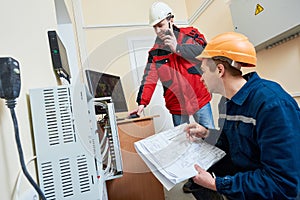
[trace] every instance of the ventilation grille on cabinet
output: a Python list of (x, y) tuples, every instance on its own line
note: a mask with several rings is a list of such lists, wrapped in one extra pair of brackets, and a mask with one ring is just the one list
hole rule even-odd
[(59, 132), (57, 120), (56, 115), (56, 111), (54, 94), (53, 90), (49, 90), (44, 90), (44, 97), (45, 107), (45, 111), (47, 121), (48, 137), (50, 146), (51, 145), (55, 145), (59, 144)]
[(90, 183), (88, 170), (87, 165), (86, 155), (82, 155), (77, 157), (77, 163), (78, 169), (80, 190), (81, 192), (82, 193), (90, 191)]
[(53, 171), (53, 167), (51, 162), (43, 162), (45, 163), (41, 163), (42, 179), (44, 187), (44, 193), (47, 200), (55, 200), (55, 189), (54, 180)]
[[(73, 133), (72, 115), (71, 110), (72, 105), (69, 96), (69, 92), (68, 88), (58, 88), (57, 90), (49, 89), (45, 89), (44, 92), (45, 112), (47, 121), (48, 135), (50, 145), (56, 145), (60, 144), (60, 139), (64, 143), (69, 143), (75, 141), (75, 137)], [(63, 134), (58, 134), (61, 132)], [(59, 121), (56, 119), (60, 119)], [(57, 94), (54, 93), (57, 92)]]
[[(79, 188), (81, 193), (91, 192), (91, 183), (86, 155), (78, 155), (76, 159), (67, 158), (63, 158), (59, 159), (59, 169), (60, 181), (59, 185), (61, 186), (62, 190), (62, 194), (64, 198), (71, 197), (69, 196), (74, 196), (74, 187), (73, 180), (78, 179)], [(45, 162), (41, 164), (42, 174), (42, 183), (43, 181), (45, 195), (48, 200), (54, 200), (56, 199), (54, 179), (53, 166), (51, 162)], [(71, 163), (75, 163), (74, 168), (73, 168)]]
[(64, 197), (68, 197), (73, 195), (73, 188), (72, 179), (70, 163), (69, 158), (64, 158), (59, 161), (60, 171), (61, 175), (61, 179), (63, 194)]

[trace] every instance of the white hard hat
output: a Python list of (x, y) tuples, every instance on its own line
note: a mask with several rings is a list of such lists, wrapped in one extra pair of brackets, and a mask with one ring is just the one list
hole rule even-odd
[(149, 16), (149, 22), (150, 26), (154, 26), (155, 25), (169, 16), (172, 16), (172, 12), (173, 12), (171, 8), (166, 4), (162, 2), (154, 2), (151, 7), (150, 9)]

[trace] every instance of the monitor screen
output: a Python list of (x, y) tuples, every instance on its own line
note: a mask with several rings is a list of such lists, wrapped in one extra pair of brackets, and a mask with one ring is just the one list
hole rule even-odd
[(94, 97), (94, 98), (105, 97), (111, 97), (113, 104), (114, 102), (115, 112), (127, 112), (128, 110), (126, 101), (124, 93), (121, 82), (120, 77), (118, 76), (113, 75), (90, 70), (86, 70), (86, 74), (88, 85), (90, 91)]

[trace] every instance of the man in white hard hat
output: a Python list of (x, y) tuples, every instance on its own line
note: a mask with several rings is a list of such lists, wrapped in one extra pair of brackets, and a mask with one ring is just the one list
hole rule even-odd
[(140, 115), (146, 106), (149, 104), (157, 83), (159, 79), (164, 87), (164, 92), (165, 104), (172, 116), (174, 126), (189, 122), (189, 117), (193, 116), (196, 122), (202, 125), (207, 129), (214, 128), (212, 113), (210, 104), (211, 96), (201, 80), (201, 73), (199, 67), (201, 63), (194, 57), (200, 54), (206, 45), (206, 41), (203, 35), (196, 28), (190, 27), (180, 28), (174, 25), (174, 17), (172, 9), (166, 4), (162, 2), (156, 2), (151, 5), (149, 16), (149, 24), (153, 27), (157, 37), (154, 45), (148, 53), (148, 61), (144, 71), (144, 75), (140, 86), (137, 98), (138, 108), (131, 112)]
[[(200, 68), (201, 62), (194, 58), (200, 54), (206, 45), (206, 41), (203, 34), (193, 27), (188, 27), (180, 28), (174, 25), (174, 15), (172, 9), (166, 4), (162, 2), (154, 2), (150, 8), (149, 17), (149, 23), (153, 28), (157, 36), (155, 43), (148, 53), (148, 61), (144, 71), (144, 75), (141, 83), (137, 97), (138, 108), (130, 113), (135, 113), (139, 116), (150, 102), (158, 80), (160, 80), (163, 86), (165, 103), (166, 107), (172, 116), (174, 126), (189, 122), (190, 116), (193, 116), (196, 122), (204, 126), (207, 130), (214, 128), (213, 116), (210, 103), (211, 99), (211, 95), (201, 80), (201, 73)], [(190, 187), (194, 181), (190, 178), (183, 188), (183, 192), (191, 193)]]

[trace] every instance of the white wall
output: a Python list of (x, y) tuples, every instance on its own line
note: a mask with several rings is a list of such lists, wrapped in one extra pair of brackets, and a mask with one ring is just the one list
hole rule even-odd
[[(33, 156), (33, 149), (26, 94), (27, 94), (30, 88), (42, 87), (52, 85), (56, 85), (56, 79), (53, 72), (48, 42), (47, 30), (56, 28), (56, 22), (54, 5), (54, 1), (50, 0), (30, 0), (26, 1), (10, 0), (1, 2), (0, 11), (0, 57), (10, 56), (19, 61), (21, 74), (21, 92), (19, 98), (17, 98), (16, 112), (18, 120), (21, 139), (26, 162)], [(12, 120), (8, 109), (5, 104), (4, 100), (0, 99), (0, 156), (1, 160), (0, 165), (0, 189), (1, 199), (10, 200), (16, 180), (20, 165), (17, 149), (14, 136), (14, 132)], [(26, 179), (22, 177), (21, 190), (20, 194), (28, 189), (30, 185)], [(34, 164), (29, 164), (29, 170), (35, 178)]]

